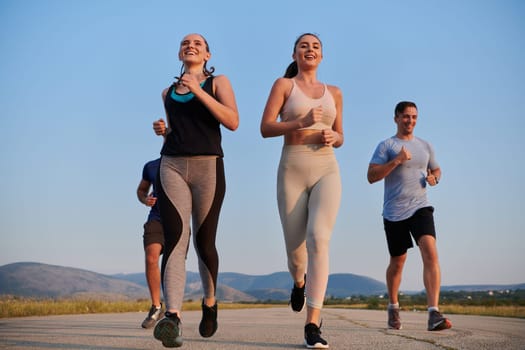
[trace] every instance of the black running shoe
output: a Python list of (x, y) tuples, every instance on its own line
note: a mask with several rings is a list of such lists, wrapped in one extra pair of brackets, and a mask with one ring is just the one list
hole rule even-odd
[(302, 311), (304, 307), (305, 303), (305, 294), (306, 278), (303, 287), (300, 288), (295, 285), (295, 282), (292, 290), (289, 304), (291, 305), (293, 311), (298, 312)]
[(181, 322), (177, 314), (166, 312), (165, 316), (162, 320), (158, 322), (154, 330), (154, 335), (155, 339), (160, 340), (164, 347), (181, 347), (183, 342), (182, 337)]
[(313, 349), (325, 349), (329, 348), (328, 342), (320, 336), (321, 332), (319, 327), (313, 323), (310, 323), (305, 326), (304, 331), (304, 335), (305, 339), (304, 341), (306, 348)]
[(216, 331), (218, 327), (217, 318), (218, 309), (217, 302), (211, 307), (206, 305), (203, 300), (201, 307), (202, 307), (202, 317), (201, 321), (199, 325), (199, 332), (201, 336), (206, 338), (213, 336)]

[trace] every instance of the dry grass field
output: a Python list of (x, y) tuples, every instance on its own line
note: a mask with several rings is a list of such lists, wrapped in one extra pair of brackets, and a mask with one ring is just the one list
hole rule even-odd
[[(73, 314), (104, 313), (135, 312), (147, 312), (150, 307), (149, 301), (145, 300), (133, 301), (111, 301), (89, 300), (61, 299), (57, 300), (47, 299), (38, 299), (11, 297), (0, 297), (0, 318)], [(460, 305), (448, 304), (441, 306), (442, 311), (447, 314), (458, 314), (491, 316), (525, 318), (525, 306), (517, 305), (484, 306), (476, 305)], [(278, 307), (285, 307), (287, 303), (275, 304), (235, 303), (219, 303), (221, 309), (257, 308)], [(351, 305), (342, 304), (338, 305), (328, 305), (325, 307), (334, 308), (372, 309), (369, 304), (357, 304)], [(184, 302), (183, 310), (200, 310), (200, 301)], [(409, 309), (425, 310), (426, 307), (422, 305), (411, 305)]]

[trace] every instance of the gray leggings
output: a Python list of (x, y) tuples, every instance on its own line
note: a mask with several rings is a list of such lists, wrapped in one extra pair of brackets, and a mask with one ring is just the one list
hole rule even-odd
[(320, 309), (322, 308), (328, 282), (329, 268), (329, 244), (339, 208), (342, 188), (338, 164), (332, 147), (326, 147), (322, 145), (284, 145), (278, 171), (277, 194), (279, 212), (283, 228), (288, 260), (288, 269), (294, 281), (302, 281), (307, 272), (306, 294), (308, 306)]
[(161, 267), (162, 286), (167, 310), (171, 312), (181, 311), (184, 294), (186, 275), (186, 259), (190, 237), (190, 220), (193, 227), (193, 242), (198, 258), (199, 269), (205, 298), (215, 297), (218, 269), (218, 255), (215, 242), (220, 211), (225, 193), (225, 184), (223, 160), (214, 156), (178, 157), (162, 156), (159, 172), (158, 201), (165, 238), (164, 252)]

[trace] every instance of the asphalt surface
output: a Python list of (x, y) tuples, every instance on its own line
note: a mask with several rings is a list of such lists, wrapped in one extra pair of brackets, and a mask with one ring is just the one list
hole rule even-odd
[[(516, 349), (525, 350), (525, 319), (455, 315), (449, 315), (453, 325), (453, 329), (437, 332), (426, 331), (427, 313), (402, 311), (403, 330), (386, 330), (386, 311), (362, 310), (323, 309), (322, 335), (329, 343), (331, 349), (405, 349), (409, 350), (442, 349), (450, 350), (461, 349), (471, 350)], [(125, 349), (165, 349), (160, 342), (153, 338), (153, 330), (139, 328), (146, 313), (136, 313), (99, 314), (34, 317), (0, 319), (0, 349), (71, 349), (75, 350), (96, 349), (110, 350)], [(198, 325), (201, 316), (200, 311), (184, 312), (183, 317), (183, 349), (303, 349), (303, 329), (305, 312), (297, 314), (284, 307), (261, 309), (221, 310), (219, 305), (219, 329), (213, 337), (204, 339), (199, 336)]]

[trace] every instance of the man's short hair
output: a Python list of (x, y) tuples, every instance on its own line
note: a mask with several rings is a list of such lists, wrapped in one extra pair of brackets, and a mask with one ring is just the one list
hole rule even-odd
[(417, 107), (415, 103), (410, 101), (402, 101), (398, 103), (395, 108), (395, 116), (397, 116), (402, 113), (403, 113), (406, 108), (409, 107), (414, 107), (417, 111)]

